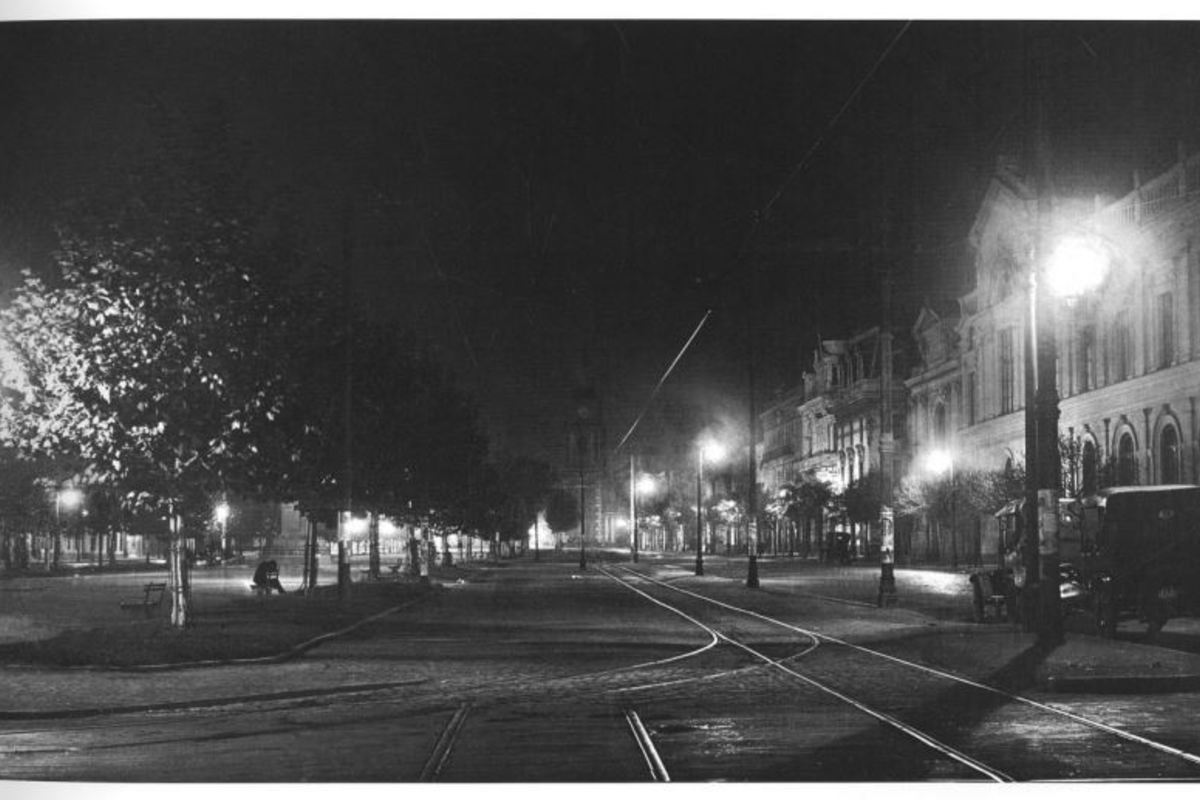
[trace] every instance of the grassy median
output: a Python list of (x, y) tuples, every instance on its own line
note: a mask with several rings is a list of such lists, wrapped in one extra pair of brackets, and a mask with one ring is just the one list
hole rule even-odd
[[(265, 598), (248, 598), (218, 611), (198, 613), (189, 628), (175, 629), (162, 617), (85, 630), (69, 630), (49, 639), (0, 645), (0, 663), (66, 667), (125, 667), (267, 657), (281, 655), (323, 634), (341, 630), (389, 608), (426, 597), (437, 588), (416, 582), (392, 583), (354, 583), (349, 601), (339, 601), (335, 587), (322, 587), (313, 596), (275, 595)], [(369, 625), (347, 635), (369, 635)]]

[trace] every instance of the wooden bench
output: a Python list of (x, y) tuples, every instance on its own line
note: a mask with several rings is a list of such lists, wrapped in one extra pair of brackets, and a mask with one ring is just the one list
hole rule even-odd
[(1010, 578), (999, 571), (982, 571), (974, 573), (970, 576), (973, 592), (974, 619), (978, 622), (987, 622), (989, 609), (995, 618), (1012, 619), (1016, 611)]
[(148, 618), (160, 608), (164, 600), (167, 584), (163, 582), (153, 582), (144, 584), (142, 598), (125, 600), (120, 602), (120, 608), (124, 610), (142, 610)]

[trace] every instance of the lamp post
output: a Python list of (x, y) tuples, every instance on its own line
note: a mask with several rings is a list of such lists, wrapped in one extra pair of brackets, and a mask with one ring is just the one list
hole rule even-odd
[(631, 558), (634, 563), (638, 562), (639, 555), (638, 540), (638, 530), (636, 508), (636, 502), (635, 455), (631, 453), (629, 464), (629, 494), (630, 510), (631, 532), (630, 542), (631, 552)]
[[(657, 483), (651, 475), (644, 473), (638, 477), (634, 486), (635, 491), (635, 495), (647, 495), (653, 493), (657, 487)], [(632, 514), (633, 528), (636, 537), (639, 530), (637, 514), (637, 505), (635, 500), (631, 508)], [(635, 561), (637, 550), (635, 547)]]
[[(1061, 471), (1058, 447), (1059, 398), (1057, 392), (1057, 354), (1051, 297), (1065, 298), (1068, 302), (1099, 287), (1107, 275), (1109, 264), (1108, 252), (1093, 235), (1075, 234), (1062, 237), (1051, 247), (1048, 234), (1039, 223), (1039, 248), (1035, 249), (1030, 278), (1030, 334), (1035, 356), (1034, 373), (1036, 377), (1033, 414), (1026, 417), (1027, 426), (1032, 421), (1035, 430), (1032, 435), (1027, 431), (1026, 442), (1035, 444), (1035, 458), (1026, 458), (1032, 468), (1027, 479), (1036, 489), (1036, 536), (1029, 536), (1026, 553), (1027, 574), (1040, 574), (1040, 581), (1027, 581), (1027, 591), (1036, 591), (1036, 597), (1030, 597), (1025, 607), (1031, 610), (1036, 602), (1036, 631), (1039, 644), (1050, 646), (1061, 644), (1063, 636), (1060, 600), (1058, 495), (1060, 491)], [(1040, 209), (1039, 222), (1043, 224), (1047, 215)], [(1034, 492), (1027, 491), (1028, 499), (1034, 499)]]
[(700, 444), (697, 451), (697, 498), (696, 513), (697, 517), (696, 530), (696, 550), (695, 575), (704, 576), (703, 557), (704, 546), (703, 533), (702, 490), (704, 460), (717, 461), (724, 457), (724, 448), (714, 441), (709, 440)]
[(57, 569), (59, 565), (61, 552), (61, 529), (62, 523), (61, 519), (63, 510), (71, 511), (82, 503), (83, 495), (80, 490), (69, 487), (56, 492), (56, 503), (55, 507), (56, 517), (56, 534), (53, 546), (53, 559), (52, 568)]
[(579, 464), (579, 513), (580, 535), (580, 553), (579, 568), (582, 572), (587, 569), (585, 517), (586, 519), (585, 494), (585, 487), (583, 463), (581, 454)]
[(220, 532), (220, 550), (222, 561), (228, 556), (227, 548), (227, 523), (231, 510), (229, 504), (223, 499), (215, 508), (214, 513)]

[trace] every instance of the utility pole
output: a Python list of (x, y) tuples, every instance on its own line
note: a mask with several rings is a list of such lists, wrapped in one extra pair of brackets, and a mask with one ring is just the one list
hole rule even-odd
[(352, 413), (353, 377), (352, 316), (350, 312), (352, 301), (352, 250), (350, 229), (352, 222), (352, 203), (347, 199), (344, 209), (343, 230), (343, 301), (345, 306), (343, 312), (343, 357), (344, 361), (343, 388), (343, 457), (344, 461), (343, 488), (343, 505), (346, 512), (338, 514), (338, 596), (340, 600), (348, 600), (350, 590), (350, 567), (346, 543), (348, 517), (352, 515), (353, 489)]
[(579, 463), (579, 481), (580, 531), (580, 557), (579, 566), (580, 570), (586, 570), (587, 566), (585, 542), (586, 541), (585, 524), (586, 513), (585, 502), (585, 485), (582, 452), (581, 452)]
[(748, 559), (746, 584), (747, 588), (759, 588), (759, 581), (757, 558), (757, 533), (758, 529), (757, 508), (758, 503), (757, 490), (756, 437), (757, 428), (755, 388), (755, 326), (757, 302), (757, 269), (755, 264), (750, 265), (749, 301), (746, 310), (748, 409), (748, 488), (747, 510), (748, 524), (747, 537)]
[(884, 250), (887, 261), (882, 288), (882, 306), (883, 316), (880, 342), (882, 363), (881, 380), (881, 425), (879, 446), (880, 454), (882, 501), (880, 515), (881, 540), (880, 545), (881, 568), (878, 597), (879, 607), (895, 605), (897, 601), (894, 568), (895, 547), (893, 499), (894, 475), (894, 440), (892, 395), (893, 373), (893, 338), (891, 326), (892, 256), (890, 251)]
[(1029, 256), (1029, 288), (1028, 327), (1025, 349), (1025, 416), (1026, 472), (1023, 555), (1026, 578), (1020, 604), (1024, 630), (1036, 632), (1039, 645), (1052, 646), (1062, 643), (1063, 635), (1059, 596), (1058, 499), (1061, 481), (1058, 445), (1057, 357), (1053, 316), (1039, 268), (1046, 255), (1052, 205), (1051, 154), (1044, 122), (1046, 81), (1046, 50), (1041, 40), (1034, 41), (1027, 26), (1023, 38), (1027, 107), (1026, 116), (1034, 178), (1034, 244)]
[[(1038, 275), (1033, 286), (1037, 329), (1037, 387), (1036, 391), (1038, 551), (1041, 570), (1037, 638), (1044, 647), (1063, 643), (1063, 632), (1060, 605), (1058, 498), (1061, 491), (1061, 469), (1058, 445), (1059, 398), (1057, 392), (1057, 353), (1053, 311), (1044, 278)], [(1045, 96), (1047, 89), (1047, 50), (1040, 38), (1034, 50), (1035, 94), (1037, 100), (1034, 151), (1036, 163), (1036, 233), (1033, 269), (1036, 274), (1048, 255), (1049, 231), (1053, 205), (1052, 154), (1045, 122)]]
[(639, 558), (638, 526), (637, 517), (636, 494), (636, 476), (635, 455), (631, 452), (630, 457), (629, 488), (630, 506), (631, 541), (631, 554), (633, 563), (637, 563)]

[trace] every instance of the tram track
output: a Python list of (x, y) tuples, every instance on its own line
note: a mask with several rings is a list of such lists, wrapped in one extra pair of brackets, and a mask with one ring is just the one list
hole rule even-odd
[[(1172, 762), (1174, 779), (1200, 778), (1200, 755), (1090, 717), (972, 679), (825, 634), (664, 581), (623, 565), (620, 576), (605, 568), (608, 577), (710, 630), (716, 630), (723, 641), (758, 659), (764, 668), (775, 670), (842, 702), (970, 769), (974, 774), (993, 781), (1052, 779), (1071, 780), (1072, 776), (1037, 775), (1037, 769), (1052, 769), (1048, 763), (1031, 766), (1019, 759), (1005, 758), (1004, 748), (986, 733), (987, 721), (999, 716), (1010, 729), (1027, 731), (1032, 738), (1053, 735), (1088, 739), (1087, 750), (1119, 749), (1121, 763), (1143, 761)], [(792, 658), (772, 659), (720, 629), (732, 618), (745, 618), (801, 637), (808, 644)], [(720, 624), (706, 618), (698, 608), (727, 618)], [(670, 603), (662, 599), (662, 590), (687, 601)], [(896, 692), (898, 670), (902, 670), (906, 692)], [(929, 697), (942, 698), (943, 706), (928, 705)], [(648, 585), (660, 590), (657, 598), (645, 590)]]

